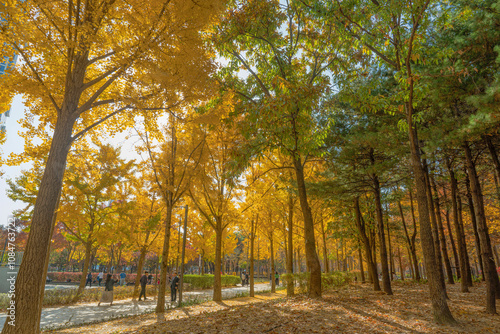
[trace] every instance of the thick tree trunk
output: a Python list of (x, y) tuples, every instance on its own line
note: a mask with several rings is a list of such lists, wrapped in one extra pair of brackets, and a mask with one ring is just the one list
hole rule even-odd
[(430, 179), (435, 196), (434, 201), (436, 213), (438, 231), (439, 233), (440, 244), (446, 271), (449, 284), (454, 284), (454, 280), (446, 245), (446, 242), (442, 220), (440, 202), (436, 184), (434, 178), (430, 174)]
[(6, 320), (1, 334), (27, 333), (32, 334), (38, 334), (42, 307), (40, 300), (44, 293), (45, 281), (44, 277), (46, 260), (52, 235), (52, 222), (60, 195), (67, 157), (71, 144), (71, 138), (72, 130), (75, 119), (66, 116), (68, 112), (64, 107), (56, 124), (46, 165), (39, 189), (33, 213), (28, 240), (24, 251), (23, 258), (16, 280), (15, 288), (16, 294), (15, 303), (16, 311), (15, 326), (10, 325)]
[(220, 302), (222, 301), (221, 280), (221, 266), (222, 244), (222, 235), (223, 231), (222, 224), (222, 217), (216, 217), (216, 238), (215, 257), (214, 280), (214, 284), (213, 301)]
[(369, 239), (366, 233), (365, 225), (362, 216), (359, 204), (359, 197), (355, 197), (354, 202), (354, 207), (356, 223), (358, 230), (360, 234), (361, 240), (364, 246), (367, 261), (368, 269), (370, 276), (371, 276), (374, 288), (374, 291), (379, 291), (381, 290), (378, 278), (377, 267), (376, 269), (376, 264), (373, 260), (373, 256), (371, 247)]
[(167, 203), (166, 211), (165, 226), (165, 230), (164, 241), (163, 245), (161, 266), (160, 277), (160, 283), (158, 292), (158, 296), (156, 310), (156, 314), (161, 314), (165, 312), (165, 298), (167, 282), (168, 260), (170, 244), (171, 228), (172, 206), (169, 199), (170, 204)]
[(288, 245), (287, 270), (288, 279), (287, 284), (287, 296), (290, 297), (294, 295), (294, 291), (293, 268), (293, 257), (294, 251), (293, 244), (293, 215), (294, 203), (292, 195), (289, 195), (288, 200), (288, 218), (287, 222), (288, 234)]
[(470, 180), (471, 191), (473, 199), (477, 222), (478, 231), (481, 247), (481, 258), (483, 262), (484, 273), (486, 282), (487, 293), (486, 300), (486, 312), (492, 314), (496, 314), (496, 300), (497, 289), (500, 285), (493, 258), (487, 224), (484, 210), (483, 197), (479, 180), (477, 174), (474, 162), (470, 148), (467, 142), (465, 142), (463, 148), (465, 153), (467, 168)]
[(310, 277), (308, 293), (310, 298), (320, 298), (322, 294), (321, 283), (321, 268), (318, 256), (316, 251), (316, 247), (313, 218), (311, 212), (308, 202), (304, 176), (302, 162), (300, 158), (294, 156), (294, 164), (298, 188), (299, 198), (302, 210), (304, 221), (304, 232), (305, 244), (306, 262), (310, 272)]
[(458, 189), (457, 182), (454, 171), (451, 165), (451, 163), (448, 158), (446, 162), (447, 166), (448, 172), (450, 176), (451, 194), (452, 212), (458, 249), (460, 273), (461, 281), (460, 285), (461, 287), (461, 292), (469, 292), (468, 288), (467, 279), (466, 256), (467, 256), (466, 251), (462, 242), (462, 234), (458, 217), (457, 194)]
[(379, 245), (379, 250), (381, 262), (382, 270), (382, 283), (384, 292), (389, 295), (393, 294), (391, 286), (391, 281), (389, 271), (387, 251), (386, 245), (384, 223), (383, 219), (383, 215), (380, 192), (380, 186), (378, 176), (372, 175), (373, 186), (374, 191), (376, 215), (378, 231)]
[(441, 323), (454, 324), (456, 322), (451, 313), (447, 303), (446, 297), (439, 280), (438, 267), (436, 263), (436, 258), (432, 233), (432, 229), (430, 221), (425, 178), (425, 174), (420, 157), (420, 152), (417, 135), (413, 123), (413, 110), (412, 101), (405, 103), (406, 114), (409, 131), (411, 158), (417, 191), (417, 198), (420, 226), (420, 235), (428, 279), (432, 308), (433, 317), (436, 322)]

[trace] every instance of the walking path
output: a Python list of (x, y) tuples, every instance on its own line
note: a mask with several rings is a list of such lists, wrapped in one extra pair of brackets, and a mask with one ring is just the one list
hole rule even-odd
[[(43, 308), (42, 310), (40, 326), (43, 329), (54, 329), (69, 326), (96, 322), (128, 316), (138, 315), (144, 313), (153, 312), (156, 306), (156, 295), (155, 298), (149, 298), (145, 301), (137, 302), (130, 299), (114, 301), (112, 307), (108, 304), (104, 304), (98, 307), (96, 302), (66, 306)], [(212, 299), (213, 290), (203, 290), (199, 291), (191, 291), (183, 293), (183, 301), (203, 301)], [(228, 299), (233, 298), (249, 291), (249, 286), (239, 287), (226, 288), (222, 289), (222, 299)], [(255, 284), (255, 292), (270, 291), (270, 284)], [(0, 314), (0, 328), (3, 327), (6, 318), (6, 314)], [(173, 308), (177, 304), (172, 305), (169, 300), (167, 302), (166, 308)], [(169, 296), (165, 297), (168, 300)]]

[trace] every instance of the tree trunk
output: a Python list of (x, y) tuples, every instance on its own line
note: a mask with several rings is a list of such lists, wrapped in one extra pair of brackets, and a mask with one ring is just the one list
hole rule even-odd
[(171, 227), (172, 207), (170, 197), (167, 201), (166, 213), (165, 224), (165, 233), (162, 254), (161, 268), (160, 275), (160, 283), (158, 292), (158, 296), (156, 310), (156, 314), (161, 314), (165, 312), (165, 298), (167, 282), (168, 259), (169, 253), (171, 231)]
[(66, 165), (67, 157), (71, 144), (71, 138), (72, 130), (75, 119), (65, 116), (70, 113), (64, 107), (56, 124), (46, 165), (39, 189), (33, 213), (28, 239), (16, 280), (15, 288), (16, 294), (15, 303), (16, 313), (15, 326), (9, 325), (9, 320), (4, 323), (2, 334), (26, 333), (33, 334), (38, 334), (42, 308), (40, 296), (44, 295), (45, 279), (45, 264), (53, 230), (52, 223), (61, 191), (63, 177)]
[(379, 180), (377, 175), (373, 174), (372, 177), (375, 200), (375, 204), (377, 224), (378, 229), (379, 245), (379, 251), (381, 260), (382, 272), (382, 283), (384, 292), (389, 295), (393, 294), (391, 286), (391, 282), (389, 272), (387, 253), (384, 224), (383, 219), (383, 215), (381, 201)]
[(466, 196), (468, 201), (468, 205), (469, 209), (475, 242), (476, 254), (479, 262), (482, 275), (482, 280), (485, 280), (483, 264), (481, 260), (481, 248), (479, 236), (478, 231), (476, 218), (473, 201), (470, 189), (470, 180), (466, 172)]
[(359, 263), (360, 263), (359, 267), (360, 267), (361, 278), (361, 282), (364, 283), (366, 282), (365, 278), (363, 262), (362, 254), (361, 249), (361, 245), (359, 245), (358, 250)]
[(405, 102), (406, 115), (409, 133), (411, 156), (412, 165), (417, 189), (417, 198), (420, 226), (420, 236), (428, 280), (434, 320), (439, 323), (454, 324), (456, 322), (451, 313), (446, 300), (446, 297), (439, 280), (438, 267), (436, 263), (436, 257), (434, 249), (434, 244), (428, 206), (426, 185), (425, 178), (425, 172), (423, 168), (420, 156), (420, 150), (416, 130), (413, 124), (413, 109), (412, 102)]
[(417, 257), (416, 246), (416, 242), (417, 228), (414, 210), (412, 194), (411, 190), (411, 188), (409, 192), (410, 200), (410, 204), (412, 219), (414, 229), (411, 238), (411, 242), (412, 246), (411, 249), (413, 262), (414, 264), (415, 280), (420, 281), (421, 278), (419, 266), (419, 262)]
[(294, 295), (294, 291), (293, 268), (293, 255), (294, 251), (293, 244), (293, 215), (294, 203), (292, 195), (289, 195), (288, 200), (288, 219), (287, 223), (288, 231), (288, 244), (287, 271), (288, 278), (287, 285), (287, 296), (290, 297)]
[(88, 241), (85, 245), (85, 253), (84, 264), (82, 272), (82, 274), (77, 292), (74, 298), (73, 297), (73, 302), (77, 302), (80, 298), (85, 288), (86, 281), (86, 277), (88, 272), (90, 261), (92, 248), (91, 243), (92, 245), (92, 241)]
[(398, 245), (398, 252), (399, 264), (401, 280), (404, 281), (405, 279), (405, 269), (403, 268), (400, 248)]
[(452, 212), (453, 218), (458, 249), (460, 272), (461, 281), (460, 285), (461, 287), (461, 292), (469, 292), (468, 288), (467, 279), (466, 256), (467, 256), (466, 251), (462, 242), (462, 235), (458, 215), (457, 197), (457, 193), (458, 189), (457, 182), (454, 171), (448, 158), (446, 162), (449, 175), (450, 175), (451, 194)]
[(443, 225), (442, 221), (440, 204), (439, 195), (436, 184), (434, 178), (430, 174), (430, 179), (435, 196), (434, 201), (436, 213), (438, 232), (439, 232), (440, 244), (446, 271), (449, 284), (454, 284), (454, 280), (446, 245), (446, 240), (445, 238)]
[(377, 267), (376, 269), (376, 264), (373, 260), (373, 256), (371, 246), (368, 237), (366, 233), (365, 226), (361, 212), (359, 204), (359, 197), (354, 197), (354, 204), (355, 218), (357, 227), (360, 234), (361, 240), (364, 246), (367, 260), (368, 270), (370, 275), (372, 279), (374, 291), (379, 291), (381, 290), (378, 278)]
[(321, 268), (318, 256), (316, 251), (316, 247), (313, 218), (311, 212), (308, 202), (304, 176), (302, 162), (299, 157), (294, 157), (294, 164), (298, 188), (299, 198), (302, 210), (304, 222), (304, 234), (305, 244), (306, 262), (310, 272), (310, 276), (308, 293), (310, 298), (320, 298), (322, 294), (321, 281)]
[(270, 244), (270, 255), (271, 267), (270, 271), (271, 277), (271, 293), (275, 293), (276, 292), (275, 277), (275, 271), (274, 252), (274, 242), (272, 232), (271, 233), (269, 236)]
[(251, 225), (250, 247), (250, 254), (249, 275), (249, 279), (250, 289), (249, 294), (250, 298), (255, 296), (254, 289), (254, 246), (256, 227), (258, 223), (258, 215), (257, 213), (255, 224), (252, 218)]
[(222, 217), (216, 217), (216, 240), (215, 257), (214, 280), (214, 284), (213, 301), (220, 302), (222, 301), (221, 280), (221, 266), (222, 244), (222, 235), (223, 231), (222, 224)]
[(456, 269), (457, 278), (460, 278), (459, 261), (458, 256), (452, 231), (451, 226), (449, 214), (449, 210), (447, 207), (445, 216), (447, 227), (449, 237), (452, 248), (453, 255), (454, 259), (454, 266)]
[(487, 224), (484, 210), (483, 197), (479, 180), (477, 174), (474, 162), (470, 148), (466, 141), (463, 146), (466, 158), (467, 168), (470, 180), (471, 192), (473, 199), (477, 222), (478, 231), (481, 247), (481, 256), (483, 263), (484, 272), (487, 290), (486, 307), (486, 312), (492, 314), (496, 314), (496, 300), (497, 289), (500, 285), (493, 258)]
[(437, 222), (433, 200), (432, 191), (430, 182), (429, 177), (428, 167), (426, 159), (422, 159), (423, 163), (427, 194), (427, 198), (429, 206), (429, 211), (431, 220), (432, 232), (435, 250), (436, 257), (437, 273), (439, 278), (439, 282), (441, 283), (443, 291), (447, 298), (446, 287), (444, 276), (443, 267), (443, 263), (441, 251), (440, 242), (438, 231)]
[(324, 225), (324, 221), (322, 215), (321, 218), (321, 228), (323, 243), (323, 247), (324, 265), (324, 272), (327, 273), (329, 272), (328, 261), (328, 252), (326, 242), (326, 235)]
[(140, 255), (137, 269), (137, 273), (134, 288), (133, 295), (132, 299), (135, 300), (137, 299), (139, 292), (139, 288), (141, 275), (145, 260), (145, 258), (147, 251), (145, 246), (143, 246), (140, 251)]
[(465, 232), (463, 219), (462, 204), (461, 198), (459, 194), (457, 194), (458, 213), (460, 232), (461, 230), (461, 243), (462, 243), (465, 254), (465, 266), (467, 274), (466, 279), (466, 281), (469, 287), (473, 287), (471, 272), (470, 261), (468, 253), (466, 240), (465, 237)]

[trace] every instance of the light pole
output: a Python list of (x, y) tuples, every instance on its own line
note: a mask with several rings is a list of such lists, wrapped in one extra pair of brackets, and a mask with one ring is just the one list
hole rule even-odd
[(188, 206), (189, 205), (185, 205), (184, 208), (185, 208), (185, 212), (183, 232), (183, 244), (181, 260), (181, 276), (180, 280), (179, 297), (179, 305), (181, 305), (182, 301), (183, 284), (184, 274), (184, 270), (185, 250), (186, 246), (187, 226)]

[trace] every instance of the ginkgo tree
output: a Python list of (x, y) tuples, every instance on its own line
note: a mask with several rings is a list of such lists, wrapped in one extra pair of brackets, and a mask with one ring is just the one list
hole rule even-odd
[[(9, 75), (0, 77), (2, 89), (23, 94), (28, 108), (28, 116), (22, 124), (27, 128), (26, 137), (42, 136), (48, 157), (33, 214), (29, 239), (16, 283), (17, 291), (15, 302), (17, 314), (15, 327), (6, 323), (3, 333), (39, 333), (39, 327), (45, 270), (52, 231), (53, 219), (60, 193), (68, 152), (73, 142), (105, 122), (109, 129), (121, 130), (132, 123), (138, 108), (143, 107), (142, 101), (157, 99), (147, 108), (163, 108), (196, 98), (203, 94), (204, 79), (213, 70), (212, 61), (203, 47), (201, 31), (216, 19), (215, 15), (224, 5), (224, 1), (212, 0), (201, 3), (192, 1), (172, 0), (137, 1), (107, 0), (102, 1), (60, 0), (48, 2), (33, 0), (20, 1), (8, 0), (0, 4), (0, 43), (2, 54), (18, 54), (22, 61)], [(39, 122), (30, 122), (35, 117)]]

